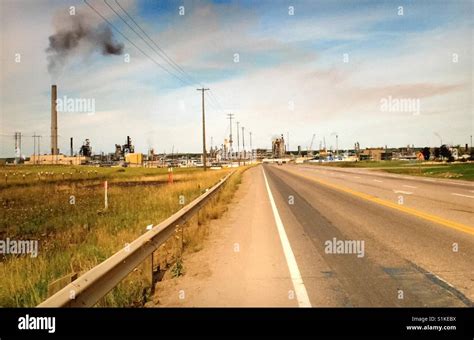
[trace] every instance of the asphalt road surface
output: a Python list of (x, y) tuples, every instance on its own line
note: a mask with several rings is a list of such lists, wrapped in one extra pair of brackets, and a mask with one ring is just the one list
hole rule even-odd
[[(470, 306), (474, 297), (474, 267), (473, 186), (469, 183), (458, 183), (384, 174), (367, 170), (343, 170), (324, 167), (282, 165), (267, 165), (263, 168), (302, 275), (312, 305), (326, 305), (328, 297), (331, 305), (346, 306)], [(364, 241), (364, 255), (331, 252), (326, 242), (333, 239), (340, 240)], [(322, 273), (330, 283), (322, 290), (320, 284)]]
[[(472, 306), (474, 299), (474, 184), (463, 181), (439, 180), (388, 174), (361, 169), (343, 169), (306, 165), (267, 165), (251, 168), (244, 173), (243, 182), (229, 211), (223, 218), (213, 222), (214, 230), (205, 249), (184, 259), (189, 272), (181, 278), (158, 284), (159, 305), (210, 306), (296, 306), (305, 307), (338, 306), (343, 307), (360, 306)], [(178, 292), (186, 291), (186, 298), (178, 299)]]

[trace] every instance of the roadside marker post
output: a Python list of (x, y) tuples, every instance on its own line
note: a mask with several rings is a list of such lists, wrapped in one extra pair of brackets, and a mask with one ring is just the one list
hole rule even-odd
[[(151, 260), (151, 256), (160, 246), (165, 245), (168, 240), (174, 235), (176, 226), (184, 223), (194, 216), (218, 193), (222, 186), (230, 177), (236, 171), (232, 171), (225, 176), (225, 180), (214, 185), (208, 192), (201, 195), (188, 204), (185, 208), (181, 209), (157, 225), (149, 231), (144, 233), (130, 243), (125, 244), (125, 248), (120, 250), (93, 268), (79, 276), (76, 280), (39, 304), (38, 307), (92, 307), (114, 287), (118, 285), (123, 279), (131, 273), (148, 258)], [(74, 290), (74, 299), (71, 298), (71, 290)]]
[(108, 208), (108, 181), (105, 181), (104, 184), (104, 192), (105, 190), (104, 197), (104, 209), (107, 210)]
[(168, 169), (168, 183), (171, 184), (173, 183), (173, 168), (171, 167), (169, 168)]

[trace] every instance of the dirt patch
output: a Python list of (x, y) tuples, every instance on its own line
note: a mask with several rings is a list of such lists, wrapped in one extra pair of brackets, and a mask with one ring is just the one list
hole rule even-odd
[(230, 208), (219, 219), (211, 221), (209, 225), (201, 226), (204, 237), (201, 243), (196, 243), (182, 254), (182, 262), (184, 266), (184, 274), (176, 277), (167, 272), (162, 280), (155, 285), (155, 292), (151, 300), (145, 307), (212, 307), (223, 306), (227, 307), (238, 306), (295, 306), (295, 301), (288, 299), (288, 292), (293, 288), (279, 239), (260, 167), (254, 167), (245, 172), (242, 177), (242, 183), (228, 206)]

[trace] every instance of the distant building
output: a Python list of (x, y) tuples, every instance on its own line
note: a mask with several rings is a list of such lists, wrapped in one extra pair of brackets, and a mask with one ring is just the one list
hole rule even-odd
[(408, 147), (403, 147), (398, 149), (397, 151), (393, 151), (392, 159), (401, 160), (414, 160), (418, 159), (414, 146), (406, 146)]
[(257, 161), (258, 160), (263, 160), (261, 159), (272, 157), (272, 150), (268, 149), (256, 149), (255, 152)]
[(143, 155), (140, 153), (129, 153), (125, 155), (125, 162), (132, 166), (141, 166), (143, 163)]
[(367, 148), (359, 152), (359, 160), (369, 160), (376, 161), (387, 160), (391, 160), (392, 158), (392, 154), (391, 152), (384, 148)]
[(74, 156), (72, 157), (61, 154), (57, 155), (32, 155), (29, 160), (24, 163), (26, 164), (49, 165), (53, 164), (66, 165), (79, 165), (87, 163), (90, 157), (80, 156)]
[(273, 139), (272, 144), (272, 156), (275, 158), (281, 158), (285, 156), (286, 152), (286, 148), (284, 138), (282, 134), (281, 137)]

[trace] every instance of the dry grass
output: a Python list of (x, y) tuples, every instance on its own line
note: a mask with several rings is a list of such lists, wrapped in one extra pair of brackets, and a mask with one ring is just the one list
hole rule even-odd
[[(165, 278), (169, 278), (175, 276), (172, 272), (177, 262), (182, 260), (183, 254), (191, 252), (197, 252), (203, 249), (203, 243), (209, 234), (209, 221), (220, 218), (227, 210), (232, 199), (241, 182), (243, 172), (250, 167), (242, 167), (235, 172), (216, 196), (195, 216), (185, 225), (176, 230), (175, 237), (170, 239), (155, 252), (154, 257), (154, 261), (159, 269), (165, 272)], [(181, 262), (184, 267), (184, 275), (186, 271), (186, 263)]]
[[(134, 169), (126, 169), (126, 173), (120, 172), (121, 178), (102, 173), (111, 183), (109, 190), (109, 209), (103, 212), (103, 187), (96, 185), (99, 179), (93, 178), (79, 182), (62, 180), (48, 182), (40, 181), (26, 185), (10, 183), (0, 191), (0, 239), (39, 239), (39, 254), (37, 258), (26, 256), (6, 256), (0, 260), (0, 276), (2, 280), (0, 287), (0, 306), (35, 306), (46, 298), (49, 283), (71, 272), (84, 272), (101, 262), (143, 233), (148, 224), (157, 224), (181, 208), (178, 197), (184, 194), (187, 203), (217, 182), (228, 171), (181, 171), (175, 174), (176, 182), (171, 185), (154, 183), (150, 185), (128, 186), (119, 186), (118, 182), (124, 179), (131, 181), (146, 177), (161, 176), (166, 180), (167, 174), (161, 173), (162, 169), (146, 169), (146, 175)], [(142, 268), (138, 268), (100, 302), (100, 306), (119, 306), (142, 305), (146, 288), (145, 273)], [(200, 213), (200, 219), (215, 218), (219, 214), (211, 208), (207, 208)], [(190, 238), (186, 229), (185, 242), (191, 243), (193, 238), (199, 239), (199, 230)], [(172, 264), (176, 260), (176, 256), (172, 251), (164, 258)], [(75, 204), (70, 204), (71, 195), (75, 197)], [(227, 190), (220, 194), (224, 201)], [(176, 238), (170, 242), (182, 242)], [(151, 170), (158, 170), (154, 174)]]
[[(82, 166), (68, 166), (56, 165), (52, 166), (34, 165), (20, 165), (16, 166), (0, 166), (0, 188), (4, 188), (12, 186), (26, 186), (50, 183), (63, 183), (67, 185), (74, 183), (80, 184), (83, 183), (90, 185), (97, 184), (106, 179), (112, 182), (135, 181), (160, 180), (166, 181), (168, 170), (167, 168), (144, 168), (140, 167), (132, 168), (110, 167)], [(175, 179), (179, 180), (182, 175), (186, 176), (201, 172), (199, 168), (174, 168)]]

